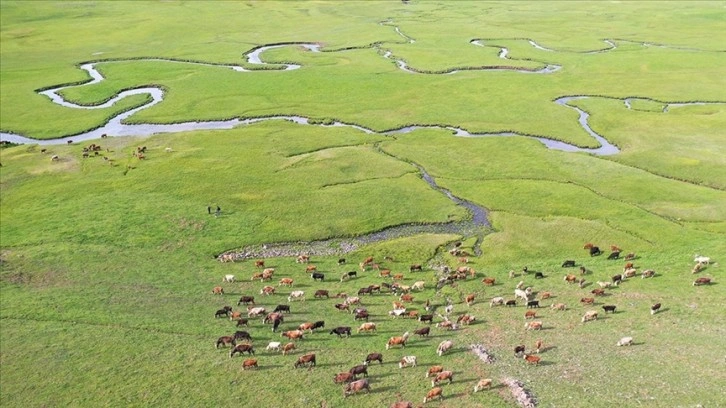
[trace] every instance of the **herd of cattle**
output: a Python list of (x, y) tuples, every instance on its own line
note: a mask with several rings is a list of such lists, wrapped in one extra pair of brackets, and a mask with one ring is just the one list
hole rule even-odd
[[(399, 336), (392, 336), (385, 343), (385, 349), (405, 348), (412, 333), (427, 339), (435, 319), (440, 320), (434, 326), (443, 331), (453, 331), (475, 322), (476, 318), (468, 313), (461, 313), (453, 320), (454, 303), (449, 297), (442, 313), (436, 313), (437, 306), (431, 305), (431, 298), (424, 303), (425, 313), (407, 309), (414, 301), (413, 294), (425, 290), (426, 280), (420, 280), (409, 286), (402, 284), (403, 274), (395, 274), (375, 263), (373, 257), (368, 257), (358, 265), (363, 273), (391, 280), (360, 288), (354, 296), (341, 292), (331, 296), (329, 289), (319, 289), (314, 292), (314, 299), (342, 299), (332, 303), (331, 308), (352, 313), (354, 321), (361, 321), (355, 333), (376, 333), (380, 322), (369, 321), (371, 316), (362, 299), (367, 295), (370, 299), (375, 294), (388, 293), (397, 297), (388, 313), (390, 319), (405, 318), (429, 325), (413, 328)], [(299, 342), (325, 328), (325, 320), (304, 322), (286, 331), (280, 328), (291, 311), (290, 303), (306, 301), (306, 292), (302, 290), (289, 290), (286, 304), (277, 304), (272, 311), (256, 302), (253, 294), (240, 296), (236, 306), (246, 306), (246, 310), (235, 311), (232, 306), (226, 305), (214, 313), (215, 318), (226, 318), (234, 322), (237, 328), (261, 321), (262, 326), (270, 325), (272, 332), (281, 331), (280, 337), (287, 338), (287, 342), (269, 341), (264, 352), (288, 354), (298, 351)], [(537, 319), (541, 301), (552, 297), (552, 292), (546, 291), (537, 292), (531, 287), (524, 287), (524, 281), (520, 281), (513, 289), (513, 300), (498, 295), (489, 299), (489, 307), (503, 306), (514, 307), (520, 299), (526, 305), (524, 330), (543, 330), (544, 322)], [(339, 373), (332, 378), (335, 384), (343, 384), (343, 396), (371, 390), (368, 374), (369, 363), (376, 361), (383, 365), (383, 353), (369, 353), (361, 364), (354, 365), (349, 371)], [(247, 353), (249, 357), (242, 362), (242, 370), (259, 368), (251, 335), (248, 331), (237, 330), (234, 334), (218, 337), (214, 348), (230, 347), (229, 358)], [(291, 277), (282, 277), (274, 287), (275, 268), (266, 268), (264, 259), (254, 262), (258, 271), (252, 274), (250, 281), (268, 282), (259, 291), (260, 298), (272, 299), (281, 287), (293, 289), (296, 280)], [(611, 289), (636, 276), (637, 268), (632, 262), (638, 257), (631, 253), (624, 257), (626, 261), (622, 273), (612, 277), (610, 282), (596, 281), (599, 287), (589, 292), (593, 295), (580, 298), (578, 302), (585, 306), (594, 305), (596, 297), (606, 296), (606, 289)], [(427, 370), (426, 378), (432, 377), (432, 387), (423, 399), (423, 403), (444, 397), (442, 384), (454, 382), (454, 371), (444, 369), (444, 365), (434, 365)], [(454, 268), (444, 267), (439, 271), (436, 281), (437, 291), (447, 284), (455, 285), (456, 280), (476, 277), (476, 271), (467, 265)], [(532, 353), (526, 353), (526, 345), (515, 345), (513, 354), (533, 366), (540, 363), (539, 353), (543, 349), (542, 340), (537, 340)], [(306, 264), (305, 271), (313, 282), (325, 283), (325, 274), (318, 271), (316, 266), (311, 264), (309, 256), (301, 255), (296, 262)], [(317, 357), (314, 352), (307, 352), (298, 357), (291, 366), (311, 370), (316, 367)], [(579, 275), (565, 274), (564, 282), (585, 287), (585, 276), (592, 272), (581, 266)], [(330, 329), (329, 334), (347, 338), (352, 336), (353, 326), (338, 326)], [(447, 339), (439, 343), (436, 353), (440, 358), (454, 347), (454, 341)], [(406, 355), (398, 361), (399, 368), (417, 367), (417, 358), (413, 355)], [(696, 255), (694, 273), (698, 273), (709, 265), (711, 259)], [(493, 379), (482, 378), (473, 386), (473, 391), (491, 388)], [(586, 310), (581, 319), (582, 324), (597, 320), (598, 310)], [(462, 297), (468, 309), (475, 303), (479, 293), (470, 293)], [(340, 276), (340, 283), (358, 277), (358, 271), (347, 271)], [(558, 302), (550, 305), (549, 309), (554, 312), (567, 310), (567, 304)], [(634, 338), (627, 336), (617, 341), (616, 346), (631, 346)], [(585, 244), (591, 256), (598, 256), (603, 252), (596, 246)], [(651, 268), (640, 272), (641, 279), (652, 278), (657, 274)], [(620, 249), (613, 245), (609, 260), (620, 260)], [(410, 401), (397, 401), (390, 407), (414, 407)], [(602, 305), (604, 313), (616, 313), (617, 305)], [(481, 282), (486, 286), (493, 286), (496, 281), (494, 277), (484, 277)], [(694, 286), (712, 283), (710, 279), (702, 277), (693, 282)], [(224, 276), (223, 284), (238, 281), (232, 273)], [(661, 308), (660, 302), (650, 306), (650, 314), (656, 314)], [(565, 268), (578, 266), (573, 260), (567, 260), (560, 265)], [(212, 294), (224, 295), (224, 286), (215, 286)], [(422, 264), (409, 266), (409, 272), (423, 271)], [(542, 272), (533, 272), (535, 279), (546, 278)], [(225, 263), (230, 260), (227, 254), (219, 258)], [(531, 272), (525, 266), (521, 272), (524, 276)], [(340, 259), (337, 264), (345, 266), (345, 259)], [(517, 276), (516, 272), (510, 271), (509, 278)], [(459, 262), (468, 262), (467, 258), (459, 257)]]

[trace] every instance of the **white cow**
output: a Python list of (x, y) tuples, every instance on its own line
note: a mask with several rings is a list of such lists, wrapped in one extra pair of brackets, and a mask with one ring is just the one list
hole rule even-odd
[(235, 282), (235, 275), (229, 274), (228, 274), (224, 276), (223, 281), (224, 282), (232, 283)]
[(266, 347), (266, 351), (280, 351), (281, 343), (279, 342), (269, 342), (268, 346)]
[(288, 296), (288, 302), (290, 302), (294, 299), (298, 299), (303, 301), (306, 299), (304, 298), (305, 292), (303, 291), (297, 290), (290, 293), (290, 296)]
[(399, 368), (403, 368), (407, 366), (416, 367), (417, 363), (417, 360), (415, 356), (403, 356), (399, 363)]
[(437, 348), (437, 355), (442, 356), (446, 351), (450, 350), (453, 346), (453, 342), (450, 340), (446, 340), (441, 342)]

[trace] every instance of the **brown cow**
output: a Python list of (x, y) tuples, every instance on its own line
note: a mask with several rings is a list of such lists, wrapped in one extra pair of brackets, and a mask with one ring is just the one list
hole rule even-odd
[(314, 295), (315, 298), (320, 298), (324, 297), (329, 298), (329, 291), (327, 290), (317, 290)]
[(298, 328), (299, 331), (304, 331), (309, 330), (312, 334), (314, 323), (312, 322), (306, 322), (299, 325)]
[(284, 345), (282, 349), (282, 353), (283, 355), (287, 355), (287, 353), (292, 351), (296, 349), (295, 344), (293, 343), (288, 343)]
[(470, 307), (474, 302), (476, 295), (474, 294), (470, 294), (466, 296), (465, 301), (467, 305), (468, 306)]
[(693, 286), (708, 285), (712, 284), (711, 283), (711, 278), (702, 277), (697, 279), (693, 282)]
[(307, 263), (311, 260), (310, 259), (309, 255), (299, 255), (297, 258), (296, 262), (299, 263)]
[(435, 387), (429, 391), (423, 401), (425, 403), (435, 398), (443, 399), (443, 389), (440, 387)]
[(402, 274), (397, 274), (393, 275), (393, 280), (397, 280), (399, 281), (404, 279), (404, 275)]
[(281, 336), (289, 338), (291, 340), (298, 340), (298, 339), (302, 340), (304, 339), (303, 334), (304, 336), (304, 332), (300, 330), (293, 330), (289, 331), (281, 332)]
[(222, 347), (229, 346), (235, 346), (235, 340), (233, 336), (223, 336), (218, 339), (216, 343), (215, 348), (219, 348), (221, 344)]
[(495, 278), (491, 277), (487, 277), (482, 280), (482, 283), (487, 286), (493, 286), (495, 282)]
[(391, 404), (389, 408), (413, 408), (413, 403), (408, 401), (399, 401), (392, 404)]
[(298, 358), (298, 359), (294, 365), (294, 368), (296, 368), (307, 365), (308, 365), (310, 369), (316, 365), (316, 356), (314, 353), (310, 353), (302, 356)]
[(436, 365), (429, 368), (426, 375), (426, 378), (428, 378), (433, 375), (437, 374), (443, 371), (444, 371), (443, 366)]
[(453, 371), (443, 371), (439, 373), (436, 376), (432, 381), (432, 388), (436, 386), (439, 383), (448, 380), (450, 385), (453, 381), (453, 375), (454, 375)]
[(259, 268), (263, 268), (265, 267), (265, 263), (264, 260), (259, 260), (255, 261), (255, 267)]
[(403, 302), (413, 302), (414, 297), (412, 295), (408, 294), (403, 294), (402, 296), (401, 294), (400, 300)]
[(215, 286), (212, 291), (213, 294), (217, 294), (222, 295), (224, 294), (224, 289), (220, 286)]
[(529, 319), (532, 318), (532, 319), (536, 318), (536, 311), (532, 310), (527, 310), (525, 314), (525, 319)]
[(601, 288), (596, 288), (591, 291), (592, 294), (596, 296), (604, 296), (605, 294), (605, 290)]
[(528, 362), (527, 363), (535, 365), (538, 365), (541, 359), (541, 358), (537, 356), (524, 354), (523, 359)]
[(255, 368), (255, 369), (258, 368), (257, 360), (255, 359), (248, 359), (244, 361), (242, 367), (243, 370)]
[(354, 378), (353, 374), (352, 374), (348, 372), (343, 372), (336, 375), (335, 375), (333, 380), (335, 384), (340, 384), (347, 383), (351, 382)]
[(234, 354), (238, 353), (242, 354), (246, 352), (251, 355), (255, 354), (254, 351), (252, 344), (244, 343), (242, 344), (237, 344), (230, 352), (230, 357), (231, 359), (234, 355)]
[(348, 383), (344, 388), (343, 392), (344, 398), (352, 394), (357, 393), (365, 389), (370, 394), (370, 389), (369, 380), (366, 378), (358, 380)]
[(475, 393), (483, 389), (490, 389), (492, 385), (492, 379), (480, 379), (478, 383), (474, 386), (474, 388), (473, 392)]
[(388, 341), (386, 345), (386, 350), (395, 345), (400, 345), (404, 348), (405, 348), (405, 344), (409, 336), (409, 332), (407, 332), (402, 336), (391, 337)]
[(317, 266), (313, 265), (307, 265), (306, 268), (306, 272), (312, 272), (317, 271)]
[(525, 329), (528, 330), (541, 330), (543, 325), (544, 324), (540, 321), (534, 321), (526, 323), (525, 324)]
[(570, 274), (569, 274), (565, 276), (564, 279), (567, 283), (575, 283), (577, 282), (577, 278), (576, 275)]
[(359, 328), (357, 331), (359, 334), (361, 331), (368, 332), (370, 331), (375, 332), (376, 330), (376, 324), (371, 322), (367, 322), (369, 323), (363, 323)]
[(267, 296), (275, 294), (276, 288), (272, 286), (265, 286), (260, 290), (260, 294), (262, 295), (266, 295)]
[(294, 282), (293, 279), (289, 278), (283, 278), (279, 281), (279, 285), (277, 286), (285, 286), (292, 287)]
[(391, 277), (391, 271), (387, 269), (379, 271), (379, 277)]
[(540, 339), (538, 339), (535, 344), (535, 352), (539, 354), (541, 349), (542, 349), (543, 345), (543, 341)]
[(594, 298), (581, 298), (580, 301), (583, 305), (589, 305), (594, 304)]

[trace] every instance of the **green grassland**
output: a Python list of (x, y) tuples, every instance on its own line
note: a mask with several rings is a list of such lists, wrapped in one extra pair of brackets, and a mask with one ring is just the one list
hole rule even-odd
[[(153, 86), (164, 88), (164, 101), (127, 119), (131, 123), (167, 123), (296, 114), (318, 121), (337, 120), (375, 130), (373, 134), (349, 127), (321, 127), (274, 120), (223, 130), (100, 139), (105, 159), (81, 156), (82, 143), (46, 146), (24, 145), (0, 148), (0, 406), (133, 406), (386, 407), (399, 398), (420, 403), (431, 385), (423, 376), (436, 363), (455, 371), (455, 382), (444, 386), (445, 400), (426, 404), (439, 407), (517, 406), (502, 379), (519, 378), (544, 407), (710, 407), (723, 405), (725, 331), (720, 319), (726, 307), (720, 264), (726, 253), (726, 70), (726, 10), (721, 2), (247, 2), (3, 1), (0, 5), (0, 130), (40, 139), (72, 135), (102, 126), (107, 119), (149, 101), (145, 95), (129, 97), (104, 110), (70, 109), (52, 103), (37, 91), (89, 80), (79, 64), (97, 61), (103, 82), (61, 90), (63, 97), (78, 104), (97, 105), (126, 89)], [(266, 299), (258, 294), (264, 283), (249, 279), (257, 271), (252, 260), (221, 264), (215, 257), (226, 251), (277, 243), (350, 238), (396, 226), (465, 221), (471, 214), (422, 180), (421, 167), (453, 195), (489, 209), (491, 227), (482, 231), (481, 255), (468, 258), (477, 276), (435, 292), (436, 265), (459, 265), (447, 251), (456, 240), (470, 253), (478, 237), (439, 232), (393, 238), (353, 248), (352, 252), (311, 258), (327, 280), (316, 283), (294, 257), (270, 256), (265, 264), (276, 269), (273, 287), (281, 277), (293, 277), (296, 285)], [(455, 301), (454, 315), (470, 312), (478, 321), (452, 333), (433, 326), (431, 338), (412, 337), (408, 347), (385, 350), (385, 340), (426, 324), (387, 316), (395, 296), (378, 294), (362, 299), (378, 326), (378, 333), (354, 333), (360, 322), (332, 307), (339, 299), (313, 299), (316, 289), (350, 293), (382, 281), (375, 270), (361, 271), (357, 264), (368, 256), (405, 278), (403, 284), (427, 283), (409, 308), (423, 312), (426, 299), (442, 309), (447, 297)], [(307, 321), (326, 320), (326, 328), (305, 337), (291, 356), (263, 351), (268, 342), (286, 340), (256, 319), (249, 327), (260, 369), (241, 371), (241, 359), (213, 346), (217, 337), (235, 332), (234, 321), (214, 318), (214, 311), (249, 294), (268, 310), (285, 303), (291, 289), (306, 291), (306, 302), (292, 302), (283, 330)], [(622, 150), (612, 157), (555, 151), (528, 137), (458, 137), (439, 127), (388, 136), (380, 132), (413, 124), (455, 126), (474, 132), (537, 135), (586, 147), (598, 146), (577, 122), (577, 112), (553, 101), (567, 95), (589, 96), (570, 103), (588, 112), (592, 128)], [(635, 266), (656, 271), (654, 279), (630, 278), (589, 308), (578, 301), (623, 268), (623, 262), (588, 256), (585, 241), (636, 253)], [(489, 308), (492, 296), (510, 297), (518, 281), (554, 296), (541, 304), (566, 303), (568, 311), (537, 310), (545, 330), (524, 331), (524, 306)], [(383, 352), (385, 364), (370, 366), (371, 394), (345, 397), (331, 377), (360, 363), (369, 352)], [(282, 43), (318, 43), (322, 53), (291, 45), (264, 52), (265, 65), (248, 64), (243, 55), (258, 46)], [(536, 339), (544, 340), (541, 366), (529, 366), (512, 355), (514, 345), (533, 346)], [(563, 282), (565, 258), (589, 268), (585, 288)], [(583, 325), (582, 313), (606, 304), (618, 305), (618, 312)], [(292, 368), (297, 356), (315, 351), (318, 364), (313, 370)], [(496, 357), (493, 364), (482, 363), (467, 347), (480, 342)], [(697, 252), (716, 261), (698, 275), (690, 274)], [(492, 378), (496, 387), (473, 395), (471, 391), (478, 378)], [(404, 355), (417, 355), (419, 367), (399, 369), (396, 362)], [(338, 325), (353, 327), (353, 337), (339, 339), (328, 332)], [(436, 345), (445, 338), (455, 341), (454, 351), (437, 357)], [(551, 75), (523, 73), (550, 64), (563, 67)], [(546, 275), (507, 277), (524, 266)], [(634, 347), (615, 347), (622, 336), (634, 336)], [(713, 277), (713, 285), (693, 287), (694, 278)], [(275, 70), (275, 63), (296, 63), (298, 71)], [(357, 269), (359, 277), (340, 283), (340, 274)], [(138, 146), (147, 146), (146, 161), (132, 156)], [(417, 74), (400, 70), (393, 59), (403, 60)], [(478, 299), (469, 309), (462, 299), (472, 292)], [(207, 213), (207, 205), (222, 207), (219, 218)], [(239, 282), (221, 284), (224, 274), (235, 274)], [(663, 311), (651, 316), (649, 306), (661, 302)], [(423, 272), (409, 272), (409, 264), (425, 264)], [(492, 288), (480, 283), (485, 276), (497, 278)], [(227, 65), (243, 66), (253, 72), (234, 72)], [(216, 285), (224, 286), (224, 296), (211, 295)], [(698, 101), (709, 104), (678, 106), (672, 103)], [(499, 58), (500, 47), (507, 47), (509, 59)]]

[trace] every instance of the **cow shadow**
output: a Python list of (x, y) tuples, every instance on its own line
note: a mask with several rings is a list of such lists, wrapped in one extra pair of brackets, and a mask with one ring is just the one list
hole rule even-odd
[(399, 388), (400, 387), (392, 386), (387, 386), (385, 387), (378, 387), (372, 388), (372, 392), (379, 393), (384, 393), (389, 391), (398, 390)]
[(553, 365), (556, 363), (552, 361), (540, 361), (538, 365), (541, 366), (548, 366)]
[(666, 312), (670, 310), (670, 308), (666, 308), (668, 307), (660, 309), (659, 310), (656, 314), (662, 313)]
[(266, 364), (264, 365), (259, 365), (257, 369), (262, 371), (272, 369), (281, 368), (285, 366), (281, 364)]
[(540, 349), (540, 354), (543, 353), (549, 352), (549, 351), (557, 349), (557, 346), (548, 346)]

